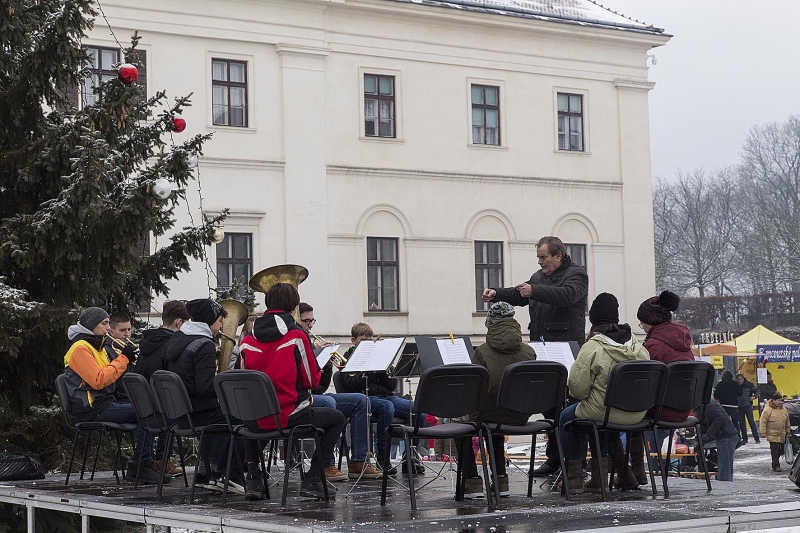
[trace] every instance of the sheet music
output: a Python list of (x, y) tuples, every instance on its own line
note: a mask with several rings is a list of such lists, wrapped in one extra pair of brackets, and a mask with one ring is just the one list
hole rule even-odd
[(472, 364), (466, 345), (463, 338), (457, 338), (453, 340), (449, 339), (438, 339), (436, 342), (444, 365), (459, 364)]
[(383, 371), (387, 370), (397, 355), (405, 341), (404, 337), (399, 338), (393, 338), (383, 339), (376, 342), (372, 341), (361, 341), (358, 345), (349, 359), (344, 371), (349, 372), (368, 372)]
[(558, 362), (564, 365), (569, 372), (574, 361), (574, 357), (568, 342), (529, 342), (528, 344), (534, 349), (537, 355), (537, 360)]
[(322, 369), (329, 362), (332, 357), (333, 352), (336, 352), (340, 346), (339, 344), (335, 344), (324, 348), (322, 350), (316, 357), (319, 369)]

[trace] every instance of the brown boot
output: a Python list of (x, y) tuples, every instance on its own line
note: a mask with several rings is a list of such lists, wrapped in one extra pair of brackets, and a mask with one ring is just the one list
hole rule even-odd
[[(568, 469), (566, 479), (569, 487), (570, 495), (579, 494), (584, 492), (582, 481), (583, 471), (581, 460), (570, 460), (568, 463)], [(563, 472), (562, 477), (563, 479)]]
[(648, 480), (644, 463), (644, 458), (645, 448), (642, 435), (637, 435), (632, 438), (630, 445), (630, 462), (632, 471), (639, 485), (648, 485)]
[[(594, 457), (590, 461), (591, 478), (585, 483), (583, 488), (586, 492), (597, 493), (602, 492), (601, 481), (601, 474), (598, 461)], [(604, 458), (602, 462), (603, 471), (607, 476), (608, 472), (608, 459)]]

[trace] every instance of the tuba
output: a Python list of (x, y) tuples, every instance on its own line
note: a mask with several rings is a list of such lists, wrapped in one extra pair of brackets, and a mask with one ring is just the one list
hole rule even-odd
[(222, 372), (228, 370), (229, 365), (233, 349), (236, 343), (236, 332), (239, 326), (245, 323), (249, 313), (247, 307), (242, 303), (236, 300), (229, 299), (218, 302), (227, 313), (227, 317), (223, 319), (223, 324), (220, 333), (221, 338), (220, 345), (220, 350), (217, 361), (218, 372)]
[[(283, 265), (277, 265), (263, 270), (252, 276), (249, 282), (249, 286), (256, 292), (267, 293), (276, 283), (287, 283), (293, 285), (297, 290), (300, 283), (306, 280), (309, 274), (308, 269), (300, 265), (288, 264)], [(292, 314), (296, 321), (299, 321), (296, 308)]]

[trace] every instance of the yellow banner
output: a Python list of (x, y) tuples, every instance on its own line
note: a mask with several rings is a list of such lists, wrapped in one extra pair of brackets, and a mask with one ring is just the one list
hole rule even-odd
[(711, 356), (711, 362), (714, 368), (717, 369), (722, 369), (724, 368), (723, 361), (723, 356), (719, 355), (721, 356)]

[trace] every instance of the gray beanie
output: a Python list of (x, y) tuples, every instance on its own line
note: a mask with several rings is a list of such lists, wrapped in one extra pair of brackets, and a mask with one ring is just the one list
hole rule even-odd
[(493, 304), (492, 304), (488, 311), (485, 322), (485, 326), (488, 328), (502, 318), (513, 317), (515, 313), (513, 306), (506, 302), (498, 302)]
[(78, 323), (90, 330), (92, 330), (105, 319), (109, 318), (109, 314), (103, 309), (98, 307), (90, 307), (81, 312)]

